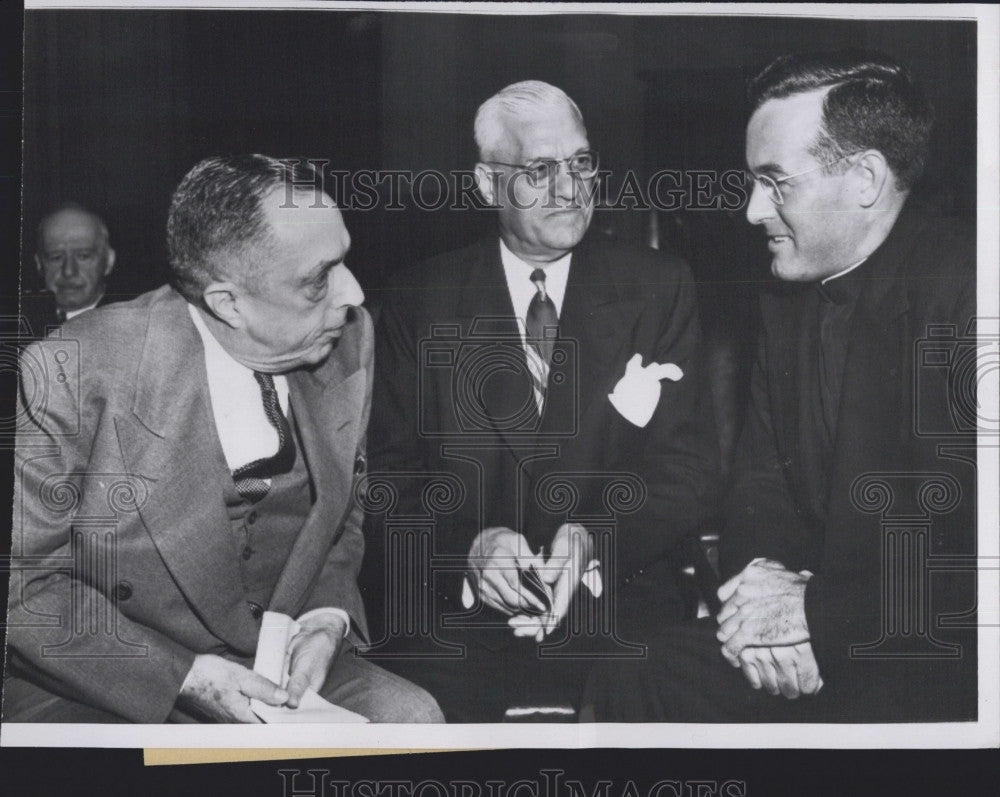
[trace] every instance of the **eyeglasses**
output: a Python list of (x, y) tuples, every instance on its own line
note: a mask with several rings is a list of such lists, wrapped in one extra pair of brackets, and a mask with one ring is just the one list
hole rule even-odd
[(779, 206), (784, 204), (784, 199), (780, 189), (781, 185), (791, 180), (831, 166), (859, 153), (853, 152), (833, 160), (794, 174), (775, 179), (767, 175), (758, 175), (748, 172), (748, 177), (756, 182), (762, 189), (769, 200), (774, 204)]
[(526, 174), (529, 184), (533, 187), (538, 187), (547, 184), (558, 175), (558, 171), (561, 164), (566, 164), (568, 173), (581, 179), (590, 179), (597, 174), (599, 166), (599, 157), (597, 152), (592, 150), (584, 150), (564, 159), (541, 158), (533, 160), (526, 164), (516, 164), (494, 161), (483, 161), (490, 165), (503, 166), (516, 169)]

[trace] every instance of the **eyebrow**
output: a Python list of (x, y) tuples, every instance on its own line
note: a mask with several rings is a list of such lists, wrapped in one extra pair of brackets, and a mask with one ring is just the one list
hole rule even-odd
[(328, 260), (322, 261), (316, 266), (305, 276), (300, 281), (301, 286), (307, 286), (316, 281), (320, 275), (343, 263), (345, 258), (341, 258), (336, 260)]
[[(562, 159), (546, 156), (540, 156), (536, 157), (530, 158), (525, 163), (530, 163), (538, 161), (557, 161)], [(583, 153), (592, 151), (589, 146), (584, 146), (573, 152), (568, 158), (572, 158)]]
[(777, 164), (769, 162), (761, 165), (758, 169), (754, 170), (748, 166), (748, 171), (759, 174), (771, 174), (778, 173), (783, 174), (785, 173), (784, 169)]

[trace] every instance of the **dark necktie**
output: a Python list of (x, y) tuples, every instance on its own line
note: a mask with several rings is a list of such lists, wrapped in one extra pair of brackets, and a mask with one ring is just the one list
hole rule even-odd
[(528, 366), (532, 379), (534, 394), (540, 417), (543, 412), (547, 390), (549, 373), (557, 331), (558, 317), (554, 303), (547, 294), (545, 282), (545, 272), (541, 269), (535, 269), (530, 276), (538, 291), (530, 302), (525, 319), (528, 345), (526, 353)]
[(270, 485), (267, 479), (290, 470), (294, 461), (294, 446), (291, 430), (285, 415), (281, 410), (273, 378), (270, 374), (255, 372), (254, 376), (260, 387), (265, 415), (278, 434), (279, 446), (277, 453), (270, 457), (261, 458), (238, 468), (232, 474), (237, 490), (242, 497), (252, 503), (261, 500), (269, 491)]
[(535, 268), (530, 277), (531, 281), (535, 284), (537, 291), (528, 307), (526, 321), (526, 327), (530, 343), (540, 355), (547, 368), (551, 365), (552, 354), (558, 326), (558, 315), (552, 299), (547, 295), (544, 270)]

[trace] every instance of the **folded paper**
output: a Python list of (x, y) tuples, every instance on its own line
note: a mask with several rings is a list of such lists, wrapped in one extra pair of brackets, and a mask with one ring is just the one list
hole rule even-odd
[[(295, 620), (282, 613), (266, 611), (263, 616), (253, 669), (257, 673), (284, 688), (289, 678), (289, 644), (302, 627)], [(367, 718), (343, 708), (330, 703), (313, 690), (307, 688), (301, 699), (299, 707), (294, 709), (284, 706), (272, 706), (256, 699), (250, 699), (251, 709), (262, 720), (267, 723), (367, 723)]]

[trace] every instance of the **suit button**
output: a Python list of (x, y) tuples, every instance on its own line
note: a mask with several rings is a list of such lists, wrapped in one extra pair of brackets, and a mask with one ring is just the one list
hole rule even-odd
[(258, 517), (256, 510), (251, 510), (246, 517), (246, 521), (247, 525), (254, 525)]
[(241, 555), (244, 560), (249, 560), (252, 556), (254, 554), (254, 550), (248, 545), (242, 549)]
[(119, 601), (127, 601), (133, 596), (133, 588), (130, 582), (124, 580), (117, 583), (114, 589), (114, 598)]
[(360, 475), (366, 472), (366, 459), (364, 455), (359, 453), (356, 458), (354, 465), (354, 475)]
[(248, 604), (251, 614), (255, 620), (261, 620), (263, 616), (264, 611), (263, 607), (256, 603), (252, 602), (248, 602)]

